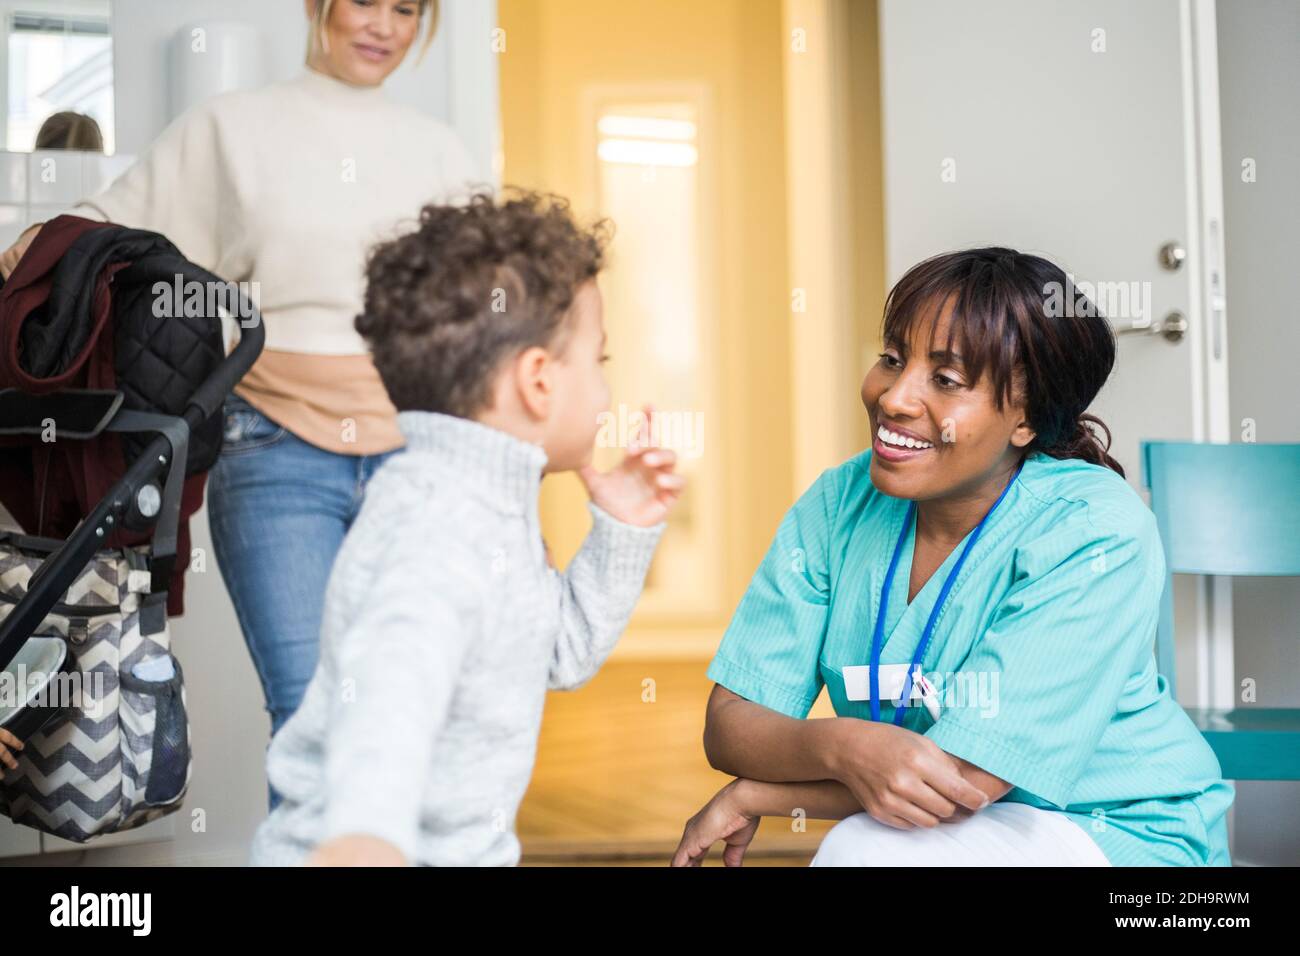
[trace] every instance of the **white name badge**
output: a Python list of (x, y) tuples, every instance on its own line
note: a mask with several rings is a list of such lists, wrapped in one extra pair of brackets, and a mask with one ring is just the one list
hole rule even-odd
[[(879, 688), (882, 701), (891, 701), (895, 707), (900, 706), (904, 680), (910, 664), (901, 663), (897, 664), (882, 664), (878, 666)], [(870, 667), (866, 665), (853, 665), (842, 668), (847, 700), (864, 701), (870, 700)], [(937, 692), (918, 667), (913, 679), (909, 700), (920, 699), (933, 720), (938, 721), (941, 713)]]
[[(892, 701), (897, 705), (900, 701), (904, 680), (910, 665), (906, 663), (880, 664), (878, 668), (880, 697), (882, 701)], [(866, 665), (843, 666), (842, 671), (847, 699), (851, 701), (866, 701), (870, 699), (870, 667)], [(921, 693), (920, 688), (914, 679), (910, 699), (920, 698)]]

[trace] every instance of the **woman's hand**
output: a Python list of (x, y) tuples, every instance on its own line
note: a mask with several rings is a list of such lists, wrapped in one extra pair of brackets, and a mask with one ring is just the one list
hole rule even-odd
[(19, 237), (12, 246), (0, 254), (0, 277), (7, 280), (30, 245), (44, 224), (38, 223), (27, 228)]
[(602, 473), (589, 464), (578, 470), (578, 474), (594, 503), (612, 516), (626, 523), (644, 527), (652, 526), (663, 520), (685, 487), (685, 478), (673, 473), (677, 457), (673, 450), (650, 445), (652, 409), (647, 405), (642, 431), (629, 447), (623, 461), (612, 470)]
[(725, 867), (741, 866), (744, 855), (757, 830), (761, 818), (745, 808), (743, 797), (743, 785), (747, 782), (739, 779), (726, 785), (695, 815), (686, 824), (683, 835), (670, 865), (676, 867), (701, 865), (712, 845), (720, 840), (726, 841), (723, 856)]
[(381, 838), (362, 834), (348, 834), (324, 842), (303, 862), (305, 866), (405, 866), (409, 863), (398, 848)]
[[(11, 750), (21, 750), (25, 747), (24, 743), (9, 731), (0, 728), (0, 763), (11, 769), (18, 769), (17, 759), (12, 755)], [(0, 778), (3, 778), (3, 771), (0, 771)]]
[(896, 828), (933, 827), (944, 820), (962, 818), (961, 808), (973, 812), (982, 809), (990, 801), (985, 793), (963, 777), (957, 761), (925, 736), (889, 723), (865, 721), (854, 718), (837, 718), (830, 759), (837, 779), (847, 787), (869, 815), (880, 822)]

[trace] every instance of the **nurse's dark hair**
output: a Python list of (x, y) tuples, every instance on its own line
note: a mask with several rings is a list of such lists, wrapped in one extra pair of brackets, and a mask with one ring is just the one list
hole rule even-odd
[[(1081, 459), (1124, 474), (1124, 468), (1109, 454), (1111, 434), (1104, 422), (1086, 411), (1109, 376), (1115, 362), (1116, 339), (1108, 321), (1062, 269), (1044, 258), (1000, 246), (948, 252), (913, 265), (891, 290), (885, 303), (882, 337), (886, 346), (900, 347), (909, 342), (915, 323), (934, 319), (945, 302), (953, 302), (947, 341), (939, 350), (960, 355), (967, 380), (972, 384), (989, 374), (998, 409), (1022, 399), (1035, 438), (1024, 450), (1025, 456), (1037, 450), (1057, 459)], [(1105, 435), (1104, 444), (1094, 426)]]

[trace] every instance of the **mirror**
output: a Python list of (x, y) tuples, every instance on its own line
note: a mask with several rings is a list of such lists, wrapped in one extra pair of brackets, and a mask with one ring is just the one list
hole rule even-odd
[(112, 155), (115, 151), (111, 0), (0, 0), (0, 81), (4, 86), (4, 95), (0, 97), (0, 133), (4, 151), (27, 153), (39, 149), (73, 149)]

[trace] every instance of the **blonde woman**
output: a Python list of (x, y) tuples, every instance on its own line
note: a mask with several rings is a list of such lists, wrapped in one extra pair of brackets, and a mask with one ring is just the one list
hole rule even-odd
[[(230, 281), (252, 281), (266, 327), (266, 350), (226, 403), (224, 451), (210, 475), (209, 515), (216, 557), (261, 681), (274, 734), (296, 710), (316, 665), (326, 579), (370, 477), (402, 444), (395, 413), (353, 320), (363, 307), (365, 250), (430, 201), (467, 194), (476, 174), (467, 152), (450, 128), (387, 97), (382, 86), (423, 32), (421, 56), (437, 30), (438, 0), (305, 0), (310, 26), (306, 66), (295, 78), (254, 91), (226, 93), (198, 105), (176, 120), (141, 159), (105, 192), (72, 209), (72, 213), (163, 233), (191, 260)], [(0, 258), (0, 271), (7, 275), (33, 233)]]

